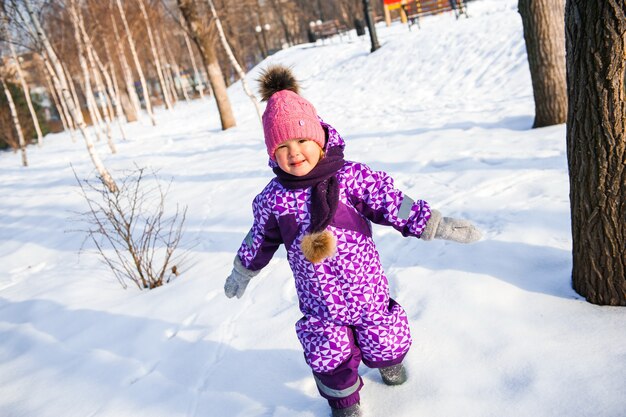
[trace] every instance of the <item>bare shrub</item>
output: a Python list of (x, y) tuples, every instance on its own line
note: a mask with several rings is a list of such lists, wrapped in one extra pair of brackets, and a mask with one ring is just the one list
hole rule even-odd
[(127, 288), (129, 282), (134, 283), (140, 290), (156, 288), (168, 282), (180, 273), (180, 262), (184, 256), (178, 254), (177, 248), (181, 240), (187, 207), (180, 208), (177, 203), (175, 213), (169, 217), (165, 215), (165, 204), (171, 181), (164, 187), (155, 173), (150, 171), (149, 175), (154, 181), (147, 183), (146, 168), (138, 168), (122, 177), (117, 191), (111, 191), (101, 179), (93, 180), (82, 180), (74, 173), (81, 190), (81, 194), (87, 202), (89, 211), (79, 214), (88, 225), (86, 239), (93, 241), (103, 261), (112, 271), (123, 288)]

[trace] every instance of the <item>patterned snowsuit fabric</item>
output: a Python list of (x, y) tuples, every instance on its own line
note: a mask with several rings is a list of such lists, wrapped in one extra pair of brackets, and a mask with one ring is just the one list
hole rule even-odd
[[(412, 343), (406, 314), (400, 305), (390, 300), (388, 284), (373, 240), (370, 222), (392, 226), (404, 236), (420, 237), (430, 217), (430, 207), (422, 200), (413, 201), (394, 187), (393, 179), (383, 172), (374, 171), (363, 164), (347, 161), (336, 175), (340, 183), (339, 204), (336, 213), (328, 228), (337, 239), (337, 253), (315, 265), (306, 260), (300, 248), (300, 242), (310, 226), (310, 189), (287, 190), (274, 178), (253, 201), (254, 225), (238, 251), (243, 266), (251, 270), (258, 270), (266, 266), (281, 243), (286, 246), (288, 260), (294, 276), (300, 307), (304, 317), (296, 323), (297, 336), (303, 345), (306, 361), (315, 373), (332, 372), (350, 356), (353, 344), (349, 335), (353, 331), (365, 364), (372, 367), (388, 366), (404, 356)], [(333, 127), (321, 121), (327, 135), (326, 149), (335, 146), (345, 147), (344, 141)], [(277, 166), (271, 160), (269, 166)]]

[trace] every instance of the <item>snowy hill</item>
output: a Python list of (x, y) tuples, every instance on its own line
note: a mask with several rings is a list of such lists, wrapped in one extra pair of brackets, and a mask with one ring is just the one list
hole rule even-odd
[[(406, 360), (410, 381), (395, 389), (382, 385), (377, 371), (363, 367), (362, 405), (367, 416), (492, 417), (622, 417), (626, 416), (626, 310), (589, 305), (570, 289), (571, 241), (564, 125), (532, 130), (534, 106), (520, 18), (514, 0), (478, 0), (470, 3), (470, 18), (457, 20), (449, 14), (423, 19), (420, 31), (401, 25), (377, 26), (383, 48), (371, 55), (367, 39), (298, 46), (276, 53), (247, 76), (252, 84), (261, 68), (274, 61), (291, 65), (303, 84), (303, 95), (315, 104), (321, 117), (335, 126), (347, 141), (346, 157), (389, 172), (405, 194), (425, 200), (447, 215), (471, 219), (483, 230), (484, 240), (472, 245), (402, 238), (396, 231), (376, 226), (374, 236), (395, 297), (408, 312), (415, 344)], [(75, 213), (85, 211), (70, 164), (81, 178), (94, 177), (93, 168), (81, 141), (73, 144), (68, 134), (47, 135), (44, 148), (29, 147), (30, 168), (20, 168), (19, 155), (0, 154), (0, 263), (0, 417), (125, 417), (129, 416), (306, 417), (328, 416), (328, 407), (317, 391), (293, 328), (300, 315), (292, 279), (283, 248), (252, 283), (241, 300), (225, 298), (222, 285), (230, 270), (234, 255), (251, 224), (251, 200), (272, 177), (255, 110), (237, 83), (229, 88), (239, 126), (222, 133), (214, 104), (209, 100), (179, 103), (173, 112), (160, 111), (156, 128), (146, 120), (125, 126), (129, 140), (118, 144), (118, 155), (109, 154), (103, 142), (97, 146), (114, 177), (136, 165), (152, 167), (165, 179), (174, 178), (168, 201), (189, 206), (183, 248), (191, 252), (178, 280), (152, 291), (123, 290), (92, 250), (77, 254), (84, 239)]]

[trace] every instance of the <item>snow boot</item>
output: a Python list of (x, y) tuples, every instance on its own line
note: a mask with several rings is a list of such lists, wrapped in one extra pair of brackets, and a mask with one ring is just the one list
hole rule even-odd
[(336, 409), (331, 407), (332, 413), (332, 417), (360, 417), (362, 416), (359, 403), (358, 403), (346, 408)]
[(407, 381), (407, 374), (405, 369), (402, 363), (388, 367), (378, 368), (383, 381), (387, 385), (391, 386), (400, 385)]

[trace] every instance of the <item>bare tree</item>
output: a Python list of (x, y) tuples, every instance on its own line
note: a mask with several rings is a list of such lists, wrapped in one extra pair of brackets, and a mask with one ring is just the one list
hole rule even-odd
[(4, 8), (0, 6), (0, 33), (2, 33), (9, 47), (10, 52), (14, 62), (16, 73), (21, 85), (31, 117), (37, 136), (37, 142), (40, 147), (43, 143), (43, 135), (37, 115), (32, 103), (29, 87), (22, 70), (20, 62), (12, 42), (12, 37), (8, 26), (8, 18), (5, 13)]
[(236, 125), (235, 119), (227, 92), (226, 86), (218, 60), (216, 48), (216, 33), (215, 24), (212, 20), (208, 22), (202, 18), (200, 13), (194, 0), (177, 0), (177, 3), (194, 40), (200, 49), (207, 71), (210, 84), (214, 94), (221, 120), (222, 129), (225, 130)]
[[(120, 103), (111, 76), (102, 61), (85, 27), (84, 20), (79, 10), (77, 9), (78, 23), (84, 46), (87, 51), (87, 56), (99, 90), (103, 95), (108, 106), (112, 106), (115, 112), (114, 116), (112, 109), (108, 108), (109, 112), (107, 119), (108, 126), (113, 118), (117, 119), (119, 129), (123, 138), (126, 139), (124, 130), (121, 121), (123, 114)], [(103, 84), (102, 78), (103, 76), (106, 87)]]
[(178, 246), (181, 240), (186, 213), (186, 208), (177, 208), (173, 215), (167, 217), (165, 204), (169, 187), (164, 188), (155, 174), (152, 175), (156, 185), (145, 185), (145, 168), (138, 169), (122, 177), (119, 190), (113, 192), (99, 183), (82, 180), (75, 176), (88, 206), (88, 211), (80, 215), (89, 227), (85, 231), (95, 245), (102, 260), (111, 270), (123, 288), (127, 288), (127, 282), (134, 283), (140, 290), (156, 288), (170, 281), (171, 278), (178, 275), (185, 254), (177, 255)]
[[(92, 90), (90, 73), (85, 56), (87, 55), (85, 50), (86, 48), (80, 33), (81, 19), (76, 4), (76, 0), (69, 0), (68, 7), (71, 18), (74, 28), (74, 34), (76, 43), (78, 47), (78, 59), (83, 75), (83, 88), (86, 99), (92, 115), (100, 116), (95, 114), (98, 112), (98, 107)], [(107, 142), (112, 153), (116, 153), (117, 151), (112, 138), (109, 116), (104, 112), (106, 128)]]
[(72, 141), (76, 142), (75, 133), (76, 125), (73, 119), (68, 105), (61, 89), (60, 82), (57, 82), (55, 73), (49, 61), (45, 56), (45, 52), (41, 51), (39, 62), (43, 70), (44, 75), (50, 87), (49, 90), (57, 99), (57, 109), (62, 117), (65, 121), (71, 137)]
[(172, 68), (177, 66), (176, 62), (168, 57), (167, 56), (166, 45), (159, 33), (156, 33), (154, 37), (155, 37), (157, 49), (157, 53), (161, 66), (165, 82), (170, 98), (172, 105), (176, 104), (178, 100), (178, 94), (176, 89), (175, 82), (172, 76)]
[(564, 8), (565, 0), (519, 0), (518, 7), (522, 19), (525, 40), (532, 82), (535, 105), (535, 119), (533, 127), (541, 127), (564, 123), (567, 116), (567, 99), (565, 67)]
[(151, 52), (161, 88), (161, 92), (167, 109), (171, 109), (173, 107), (168, 87), (165, 80), (159, 55), (150, 23), (149, 17), (144, 4), (144, 0), (138, 0), (137, 2), (142, 14), (146, 28)]
[(12, 95), (6, 82), (5, 81), (5, 75), (0, 72), (0, 83), (1, 83), (9, 105), (10, 111), (12, 117), (14, 128), (18, 136), (19, 142), (19, 147), (21, 151), (22, 159), (22, 163), (24, 167), (28, 167), (28, 162), (26, 152), (26, 145), (21, 125), (19, 121), (17, 110), (14, 103)]
[(147, 112), (151, 120), (153, 125), (156, 125), (156, 120), (153, 111), (150, 99), (150, 95), (140, 61), (135, 47), (135, 43), (129, 26), (126, 17), (125, 12), (122, 6), (121, 0), (116, 0), (116, 2), (123, 25), (135, 66), (135, 68), (139, 76)]
[(49, 97), (51, 97), (60, 119), (63, 126), (64, 130), (70, 131), (70, 126), (68, 123), (65, 109), (64, 109), (60, 99), (59, 99), (55, 89), (54, 88), (50, 77), (46, 69), (42, 66), (42, 70), (43, 76), (46, 82), (47, 89)]
[[(168, 60), (171, 64), (173, 71), (175, 75), (175, 79), (171, 79), (171, 71), (169, 72), (172, 85), (173, 85), (174, 91), (177, 95), (179, 89), (182, 95), (186, 101), (190, 100), (187, 90), (187, 85), (182, 81), (184, 80), (182, 72), (169, 46), (166, 42), (160, 42), (163, 44), (164, 50)], [(179, 80), (177, 85), (176, 80)]]
[[(123, 44), (121, 40), (113, 14), (110, 15), (113, 30), (115, 37), (115, 44), (117, 48), (118, 59), (120, 64), (127, 94), (131, 104), (134, 108), (134, 112), (138, 117), (141, 112), (141, 105), (134, 86), (132, 72), (127, 60), (124, 50)], [(132, 119), (128, 115), (128, 109), (126, 112), (128, 120)]]
[(185, 22), (183, 16), (179, 14), (179, 23), (183, 29), (182, 31), (185, 43), (190, 59), (194, 73), (194, 81), (195, 87), (199, 94), (200, 98), (203, 98), (204, 94), (204, 87), (202, 78), (197, 66), (190, 40), (185, 29)]
[(245, 73), (237, 61), (228, 43), (220, 20), (212, 0), (207, 0), (218, 31), (218, 36), (231, 64), (237, 73), (241, 81), (243, 89), (255, 106), (260, 121), (262, 118), (262, 114), (258, 100), (254, 94), (250, 89), (245, 78)]
[(284, 34), (286, 42), (290, 46), (294, 44), (293, 37), (290, 30), (289, 26), (287, 22), (285, 6), (283, 3), (277, 0), (270, 0), (270, 3), (277, 17)]
[(53, 81), (61, 92), (70, 112), (82, 135), (85, 141), (87, 149), (92, 161), (98, 172), (102, 180), (111, 191), (118, 190), (114, 180), (105, 167), (96, 151), (79, 108), (76, 105), (69, 90), (69, 85), (62, 66), (46, 34), (43, 29), (33, 6), (30, 0), (23, 0), (24, 5), (30, 18), (34, 31), (34, 35), (44, 50), (42, 57), (51, 61), (50, 64), (53, 69)]
[(567, 121), (567, 147), (570, 183), (573, 248), (573, 266), (572, 279), (574, 289), (591, 303), (626, 307), (626, 2), (611, 1), (598, 3), (581, 0), (568, 0), (566, 7), (567, 75), (569, 106)]

